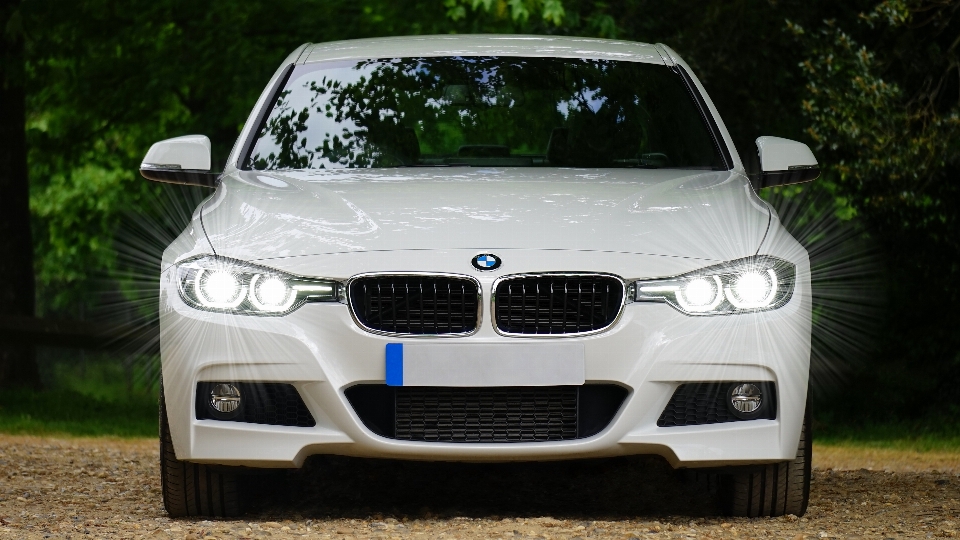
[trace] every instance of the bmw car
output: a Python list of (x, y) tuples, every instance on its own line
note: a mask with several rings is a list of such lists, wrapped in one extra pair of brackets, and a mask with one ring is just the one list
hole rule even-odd
[(197, 186), (211, 190), (184, 231), (163, 253), (160, 283), (161, 360), (160, 437), (163, 501), (170, 516), (231, 516), (243, 511), (242, 477), (255, 469), (300, 467), (310, 455), (335, 455), (402, 460), (516, 462), (656, 454), (673, 467), (713, 475), (724, 510), (738, 516), (803, 515), (810, 487), (811, 441), (807, 400), (811, 338), (811, 294), (808, 255), (758, 193), (760, 188), (814, 180), (820, 166), (806, 144), (775, 137), (759, 137), (749, 157), (740, 155), (709, 96), (689, 66), (668, 45), (551, 36), (455, 35), (371, 39), (301, 45), (284, 60), (259, 97), (221, 171), (213, 169), (209, 138), (190, 134), (151, 146), (139, 170), (147, 180)]

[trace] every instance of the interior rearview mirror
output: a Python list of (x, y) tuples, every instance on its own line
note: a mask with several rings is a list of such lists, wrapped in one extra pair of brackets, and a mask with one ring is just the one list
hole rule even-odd
[(211, 171), (211, 144), (209, 139), (202, 135), (187, 135), (158, 142), (152, 145), (140, 166), (140, 174), (148, 180), (160, 182), (207, 187), (216, 187), (220, 174)]
[(756, 139), (756, 143), (760, 165), (760, 173), (751, 178), (756, 189), (760, 188), (800, 183), (814, 180), (820, 176), (819, 164), (808, 146), (803, 143), (777, 137), (763, 136)]

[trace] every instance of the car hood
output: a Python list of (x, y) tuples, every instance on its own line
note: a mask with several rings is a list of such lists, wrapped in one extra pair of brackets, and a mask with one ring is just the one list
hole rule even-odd
[(496, 168), (447, 167), (443, 168), (355, 169), (277, 172), (240, 171), (225, 175), (215, 195), (205, 203), (201, 212), (203, 229), (216, 253), (246, 261), (331, 253), (406, 250), (470, 249), (482, 252), (511, 249), (599, 251), (727, 260), (755, 254), (769, 226), (770, 210), (755, 194), (747, 179), (737, 172), (618, 169)]

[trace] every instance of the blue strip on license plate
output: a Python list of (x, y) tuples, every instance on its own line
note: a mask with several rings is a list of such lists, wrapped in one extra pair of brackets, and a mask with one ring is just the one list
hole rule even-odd
[(386, 384), (389, 386), (403, 386), (403, 343), (388, 343), (385, 348), (386, 366)]

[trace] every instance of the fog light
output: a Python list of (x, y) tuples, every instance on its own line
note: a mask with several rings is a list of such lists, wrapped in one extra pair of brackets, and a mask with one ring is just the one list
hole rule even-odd
[(754, 413), (759, 410), (762, 404), (762, 394), (760, 388), (753, 384), (749, 383), (741, 383), (734, 386), (730, 394), (730, 402), (733, 408), (738, 412), (747, 415)]
[(227, 414), (232, 413), (238, 409), (240, 405), (241, 399), (240, 391), (235, 385), (226, 383), (219, 383), (212, 386), (210, 393), (210, 406), (216, 411), (220, 413)]

